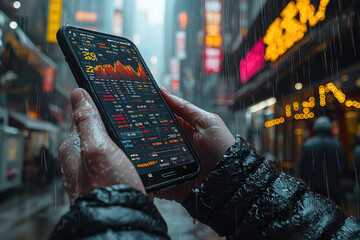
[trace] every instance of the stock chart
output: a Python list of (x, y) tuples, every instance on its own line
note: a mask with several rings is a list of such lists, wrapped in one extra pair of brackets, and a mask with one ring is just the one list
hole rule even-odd
[(119, 61), (117, 61), (117, 62), (113, 64), (97, 65), (94, 67), (94, 71), (97, 78), (114, 79), (118, 80), (125, 79), (133, 81), (148, 81), (148, 78), (145, 72), (140, 63), (139, 62), (137, 66), (135, 69), (130, 65), (124, 65)]

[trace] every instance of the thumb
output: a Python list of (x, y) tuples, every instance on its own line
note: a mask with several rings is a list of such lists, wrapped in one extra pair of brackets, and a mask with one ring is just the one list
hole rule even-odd
[(180, 117), (190, 124), (193, 128), (198, 129), (202, 129), (210, 127), (212, 122), (209, 120), (212, 120), (213, 116), (214, 115), (194, 105), (182, 98), (176, 96), (170, 93), (167, 89), (163, 87), (161, 90), (166, 101), (169, 105), (174, 113), (178, 116)]
[(99, 113), (90, 95), (83, 89), (78, 88), (73, 91), (71, 95), (71, 102), (73, 110), (74, 116), (74, 121), (79, 135), (80, 141), (80, 145), (81, 149), (86, 151), (93, 150), (95, 151), (102, 147), (104, 147), (106, 142), (109, 138), (106, 131), (103, 123)]

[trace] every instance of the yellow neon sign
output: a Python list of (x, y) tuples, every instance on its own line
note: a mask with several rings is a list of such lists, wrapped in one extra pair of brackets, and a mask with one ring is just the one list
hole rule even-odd
[(206, 21), (205, 28), (205, 45), (209, 47), (221, 47), (222, 45), (222, 25), (221, 27), (222, 21), (222, 16), (220, 10), (221, 8), (215, 10), (205, 12), (205, 23)]
[(285, 122), (285, 120), (282, 116), (281, 118), (276, 119), (269, 121), (268, 120), (265, 124), (265, 127), (270, 128), (268, 127), (273, 127), (273, 126), (281, 124)]
[(330, 0), (320, 0), (320, 4), (317, 12), (315, 12), (315, 6), (309, 2), (311, 0), (297, 0), (295, 1), (291, 1), (283, 10), (280, 15), (281, 17), (277, 18), (269, 27), (264, 37), (264, 44), (267, 45), (265, 53), (265, 60), (274, 62), (298, 41), (300, 41), (308, 30), (307, 23), (312, 27), (316, 26), (319, 21), (323, 21), (325, 18), (325, 12)]
[[(329, 84), (319, 86), (319, 92), (320, 106), (322, 107), (326, 106), (326, 94), (331, 92), (340, 104), (345, 104), (345, 106), (349, 108), (353, 107), (359, 109), (360, 109), (360, 102), (352, 100), (346, 100), (346, 95), (340, 90), (332, 83), (327, 83)], [(303, 112), (294, 114), (294, 119), (296, 120), (311, 119), (315, 117), (315, 113), (310, 111), (315, 107), (315, 97), (310, 97), (308, 101), (301, 102), (301, 106), (303, 107)], [(294, 102), (292, 108), (289, 103), (285, 107), (286, 117), (291, 119), (292, 115), (292, 109), (295, 111), (300, 111), (300, 105), (298, 102)], [(275, 119), (265, 122), (265, 127), (268, 128), (285, 123), (285, 119), (282, 117)]]
[(57, 43), (56, 34), (61, 25), (62, 13), (62, 0), (50, 0), (49, 3), (48, 17), (47, 32), (47, 42)]
[(205, 16), (206, 18), (206, 22), (209, 24), (215, 24), (220, 26), (221, 24), (221, 19), (222, 17), (220, 12), (206, 12)]
[(205, 45), (208, 46), (217, 47), (221, 47), (222, 45), (222, 37), (220, 36), (206, 36), (205, 39)]

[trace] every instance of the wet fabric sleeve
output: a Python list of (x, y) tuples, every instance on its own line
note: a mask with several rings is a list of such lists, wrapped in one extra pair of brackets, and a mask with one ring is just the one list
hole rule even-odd
[(192, 217), (211, 227), (221, 236), (226, 236), (230, 239), (360, 239), (360, 224), (353, 218), (346, 218), (342, 210), (329, 200), (310, 191), (308, 187), (301, 181), (277, 170), (274, 164), (266, 160), (245, 140), (238, 136), (235, 144), (231, 146), (198, 190), (193, 190), (183, 204)]
[(105, 239), (109, 240), (116, 239), (169, 239), (167, 232), (167, 225), (153, 203), (143, 194), (139, 191), (125, 185), (115, 185), (113, 186), (99, 189), (95, 189), (88, 193), (80, 196), (67, 214), (63, 216), (48, 239), (50, 240), (65, 239), (69, 240), (76, 239), (86, 240)]

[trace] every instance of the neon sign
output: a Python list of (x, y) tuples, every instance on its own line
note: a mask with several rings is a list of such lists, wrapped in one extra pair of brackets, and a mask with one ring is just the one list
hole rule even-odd
[(215, 74), (220, 72), (221, 71), (223, 55), (223, 52), (221, 48), (212, 48), (206, 47), (208, 48), (204, 48), (203, 55), (203, 62), (204, 72), (210, 74)]
[(209, 47), (221, 47), (222, 45), (222, 13), (221, 15), (222, 7), (222, 1), (218, 0), (205, 0), (205, 45)]
[(61, 25), (62, 15), (62, 8), (63, 10), (62, 0), (50, 0), (49, 3), (48, 15), (47, 34), (47, 41), (53, 43), (57, 43), (57, 41), (56, 34)]
[(316, 26), (318, 22), (324, 20), (327, 6), (330, 0), (321, 0), (317, 12), (314, 5), (310, 3), (310, 0), (297, 0), (295, 1), (291, 1), (283, 10), (280, 15), (281, 17), (277, 18), (269, 27), (264, 37), (264, 43), (267, 45), (265, 53), (265, 60), (274, 62), (296, 43), (302, 39), (308, 30), (307, 23), (312, 27)]
[(240, 62), (240, 78), (242, 83), (244, 84), (250, 79), (257, 73), (262, 70), (265, 66), (265, 60), (264, 56), (265, 50), (265, 46), (263, 42), (263, 38), (261, 38), (250, 50), (246, 56)]
[[(329, 84), (319, 86), (319, 92), (320, 106), (325, 108), (326, 104), (326, 94), (331, 92), (340, 104), (345, 104), (345, 106), (349, 108), (353, 107), (359, 109), (360, 109), (360, 102), (352, 100), (346, 100), (346, 95), (340, 90), (332, 83), (327, 83)], [(315, 115), (312, 111), (316, 105), (314, 97), (310, 97), (308, 101), (301, 102), (302, 109), (303, 108), (301, 113), (300, 111), (300, 104), (297, 102), (292, 103), (293, 107), (288, 103), (285, 107), (286, 112), (286, 116), (289, 120), (292, 116), (292, 110), (297, 112), (294, 116), (295, 121), (296, 120), (311, 119), (315, 117)], [(285, 123), (285, 117), (282, 117), (265, 122), (265, 127), (268, 128)]]
[(222, 46), (222, 18), (223, 0), (203, 0), (204, 8), (205, 12), (204, 17), (204, 45), (205, 45), (203, 53), (203, 69), (205, 73), (210, 74), (215, 74), (220, 73), (222, 66), (223, 53)]

